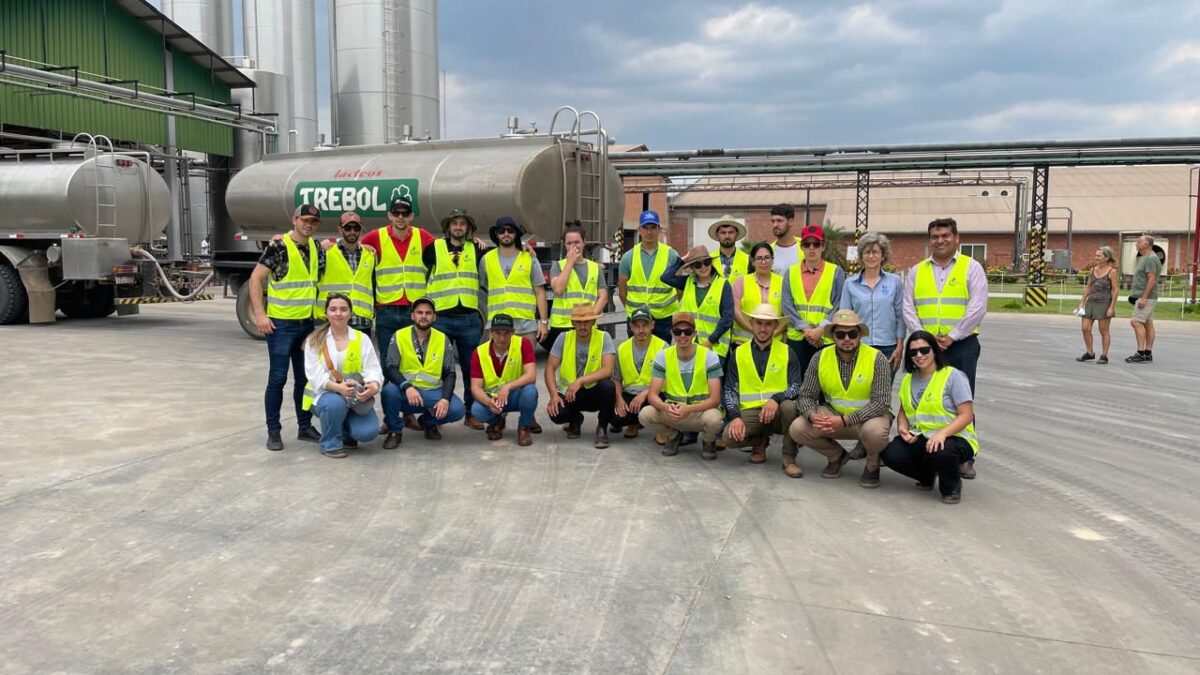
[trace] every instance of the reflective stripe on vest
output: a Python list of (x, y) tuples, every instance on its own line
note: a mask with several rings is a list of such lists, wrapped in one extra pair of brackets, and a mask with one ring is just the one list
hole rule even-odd
[[(915, 309), (924, 329), (935, 335), (947, 335), (965, 317), (969, 298), (968, 275), (971, 259), (958, 254), (941, 291), (939, 293), (933, 270), (933, 261), (927, 259), (918, 264), (914, 286), (914, 303)], [(973, 332), (978, 335), (980, 329), (976, 327)]]
[[(715, 330), (718, 322), (721, 318), (720, 301), (728, 282), (718, 275), (714, 275), (704, 300), (700, 303), (696, 302), (697, 287), (694, 275), (690, 275), (687, 281), (679, 311), (693, 314), (696, 322), (696, 340), (707, 339)], [(730, 331), (727, 330), (712, 348), (719, 356), (723, 357), (728, 354), (731, 340)]]
[[(587, 269), (587, 278), (585, 282), (581, 283), (573, 267), (569, 272), (567, 285), (564, 294), (555, 294), (549, 325), (556, 328), (570, 328), (572, 324), (570, 318), (571, 310), (578, 305), (592, 306), (598, 301), (599, 265), (592, 261), (585, 261)], [(566, 264), (566, 259), (559, 261), (560, 268), (565, 270)]]
[(369, 320), (374, 319), (374, 307), (372, 287), (372, 281), (375, 264), (375, 257), (368, 249), (361, 249), (357, 270), (351, 270), (347, 259), (339, 247), (335, 245), (326, 251), (326, 267), (319, 286), (319, 291), (314, 315), (319, 321), (326, 318), (324, 306), (329, 294), (337, 292), (350, 296), (353, 314)]
[(835, 411), (843, 415), (855, 413), (869, 403), (874, 376), (874, 371), (878, 350), (866, 344), (860, 344), (848, 387), (843, 386), (838, 365), (838, 357), (836, 348), (821, 349), (818, 370), (818, 376), (821, 390), (826, 400)]
[[(745, 275), (743, 282), (743, 289), (740, 307), (744, 315), (752, 312), (762, 303), (761, 288), (758, 283), (757, 275)], [(783, 277), (772, 271), (768, 291), (768, 301), (776, 311), (779, 316), (783, 316), (782, 307), (782, 293)], [(753, 336), (752, 332), (741, 328), (735, 323), (733, 333), (733, 344), (743, 344), (751, 340)], [(783, 341), (782, 333), (778, 340)]]
[[(790, 290), (794, 306), (800, 317), (814, 327), (819, 326), (833, 309), (832, 298), (833, 285), (837, 267), (825, 260), (820, 279), (815, 287), (811, 298), (806, 295), (802, 277), (803, 263), (794, 266), (788, 270)], [(787, 335), (789, 340), (797, 341), (805, 339), (803, 333), (789, 325)], [(832, 340), (825, 337), (824, 344), (832, 344)]]
[(523, 375), (522, 352), (523, 338), (513, 334), (502, 372), (497, 374), (493, 365), (491, 355), (491, 341), (485, 342), (475, 350), (484, 376), (484, 391), (490, 396), (495, 396), (501, 386), (518, 379)]
[(437, 312), (460, 306), (477, 310), (479, 306), (478, 295), (479, 289), (478, 264), (476, 259), (474, 246), (468, 242), (458, 257), (458, 264), (454, 265), (454, 259), (448, 248), (448, 242), (444, 238), (434, 241), (435, 263), (428, 280), (427, 295), (434, 303)]
[(404, 298), (411, 302), (425, 296), (426, 288), (426, 270), (422, 261), (421, 230), (415, 227), (411, 227), (405, 259), (401, 260), (390, 235), (389, 226), (378, 229), (380, 243), (381, 255), (375, 271), (376, 275), (375, 299), (378, 304), (391, 304)]
[(288, 271), (282, 279), (275, 281), (273, 273), (268, 279), (266, 312), (268, 317), (282, 319), (299, 320), (312, 319), (317, 298), (317, 286), (319, 266), (319, 256), (317, 244), (310, 238), (307, 243), (309, 256), (306, 266), (299, 249), (289, 233), (281, 237), (286, 248), (288, 263)]
[(789, 386), (787, 374), (791, 350), (786, 344), (777, 340), (772, 340), (764, 377), (760, 377), (753, 358), (754, 343), (746, 343), (734, 349), (739, 376), (739, 396), (742, 410), (761, 408), (773, 395), (785, 393)]
[(661, 397), (664, 401), (685, 404), (690, 404), (707, 399), (709, 394), (707, 371), (707, 354), (709, 350), (701, 346), (697, 346), (693, 362), (694, 368), (690, 384), (685, 388), (682, 377), (677, 350), (677, 346), (672, 346), (664, 350), (665, 377)]
[[(910, 430), (927, 437), (948, 426), (957, 416), (956, 411), (946, 409), (943, 402), (946, 385), (954, 368), (948, 365), (936, 371), (922, 394), (919, 404), (915, 408), (912, 402), (911, 385), (913, 374), (905, 374), (900, 391), (901, 405), (909, 422)], [(976, 455), (980, 451), (973, 420), (962, 431), (955, 435), (967, 441)]]
[(678, 302), (676, 290), (661, 281), (661, 277), (668, 267), (669, 251), (667, 246), (660, 243), (657, 247), (653, 264), (648, 277), (642, 265), (642, 249), (640, 245), (631, 251), (631, 274), (627, 282), (627, 302), (626, 306), (627, 316), (631, 316), (637, 308), (646, 308), (655, 319), (667, 318), (677, 312)]
[[(592, 373), (600, 369), (602, 361), (603, 336), (599, 330), (593, 327), (589, 339), (587, 359), (584, 368), (584, 372), (578, 375), (576, 371), (577, 355), (577, 340), (578, 332), (574, 330), (564, 333), (564, 341), (562, 357), (557, 374), (556, 380), (559, 393), (565, 393), (567, 387), (575, 381), (578, 377)], [(593, 388), (597, 383), (592, 383), (584, 387), (588, 389)]]
[(491, 249), (483, 257), (487, 281), (487, 317), (489, 321), (497, 314), (506, 313), (516, 320), (535, 320), (537, 306), (536, 295), (530, 281), (533, 262), (532, 256), (528, 251), (522, 250), (517, 255), (509, 274), (505, 277), (499, 258), (499, 249)]
[[(344, 382), (351, 375), (361, 376), (363, 370), (361, 345), (364, 336), (361, 332), (351, 328), (347, 348), (340, 371)], [(316, 392), (308, 383), (303, 391), (302, 410), (311, 410), (316, 398)], [(319, 361), (324, 368), (324, 359), (319, 357)], [(317, 353), (320, 354), (320, 346)]]
[(444, 366), (446, 339), (445, 335), (439, 331), (431, 328), (425, 351), (424, 363), (419, 359), (413, 343), (414, 326), (408, 326), (395, 333), (393, 339), (396, 345), (400, 359), (399, 368), (401, 375), (418, 389), (440, 389), (443, 383), (442, 374)]
[(652, 378), (653, 362), (658, 353), (665, 348), (666, 343), (658, 337), (651, 335), (643, 362), (640, 369), (634, 360), (634, 338), (629, 338), (618, 347), (618, 368), (623, 390), (630, 393), (640, 393), (649, 387)]
[(730, 261), (728, 270), (725, 269), (725, 265), (721, 260), (721, 249), (717, 248), (711, 255), (714, 267), (720, 269), (722, 274), (730, 284), (740, 278), (750, 273), (748, 272), (750, 261), (749, 256), (746, 252), (736, 248), (731, 261)]

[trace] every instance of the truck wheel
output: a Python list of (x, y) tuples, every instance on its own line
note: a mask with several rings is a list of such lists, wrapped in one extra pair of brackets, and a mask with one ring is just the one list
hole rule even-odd
[[(249, 297), (250, 283), (242, 283), (237, 294), (235, 307), (238, 320), (245, 333), (251, 337), (258, 340), (264, 340), (265, 336), (258, 328), (254, 321), (254, 317)], [(266, 301), (264, 292), (264, 306)]]
[(0, 264), (0, 325), (8, 325), (22, 323), (28, 320), (28, 297), (18, 272), (15, 268), (6, 264)]
[(96, 285), (84, 292), (82, 300), (63, 305), (60, 308), (67, 317), (74, 319), (94, 319), (106, 317), (116, 312), (114, 289), (110, 286)]

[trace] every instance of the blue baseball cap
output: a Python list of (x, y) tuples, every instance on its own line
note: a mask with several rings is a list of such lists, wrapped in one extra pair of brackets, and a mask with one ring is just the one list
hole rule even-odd
[(639, 220), (639, 227), (643, 227), (649, 225), (660, 226), (660, 221), (659, 216), (654, 210), (646, 210), (641, 213)]

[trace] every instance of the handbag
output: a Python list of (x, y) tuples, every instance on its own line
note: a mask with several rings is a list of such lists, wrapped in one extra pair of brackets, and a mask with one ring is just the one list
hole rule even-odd
[[(365, 414), (371, 411), (374, 407), (375, 397), (372, 396), (364, 400), (358, 398), (357, 392), (362, 390), (364, 384), (361, 375), (353, 375), (348, 379), (356, 383), (356, 393), (347, 398), (351, 411), (357, 414)], [(328, 370), (331, 376), (336, 382), (341, 383), (347, 381), (334, 366), (328, 351), (326, 343), (321, 345), (321, 355)]]

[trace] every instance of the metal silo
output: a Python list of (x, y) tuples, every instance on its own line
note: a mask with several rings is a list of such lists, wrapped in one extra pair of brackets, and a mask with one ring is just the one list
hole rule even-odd
[(232, 0), (161, 0), (161, 10), (177, 24), (202, 43), (224, 58), (229, 58), (234, 51), (232, 9)]
[[(244, 52), (254, 63), (255, 68), (285, 76), (291, 84), (290, 118), (280, 117), (280, 150), (287, 151), (294, 146), (296, 151), (310, 151), (317, 143), (316, 51), (315, 10), (312, 0), (243, 0)], [(297, 132), (294, 139), (289, 138), (288, 132), (294, 128)]]
[(413, 136), (439, 138), (441, 134), (436, 0), (330, 0), (331, 74), (331, 104), (334, 138), (342, 145), (362, 145), (393, 142), (403, 139), (403, 126), (410, 125)]

